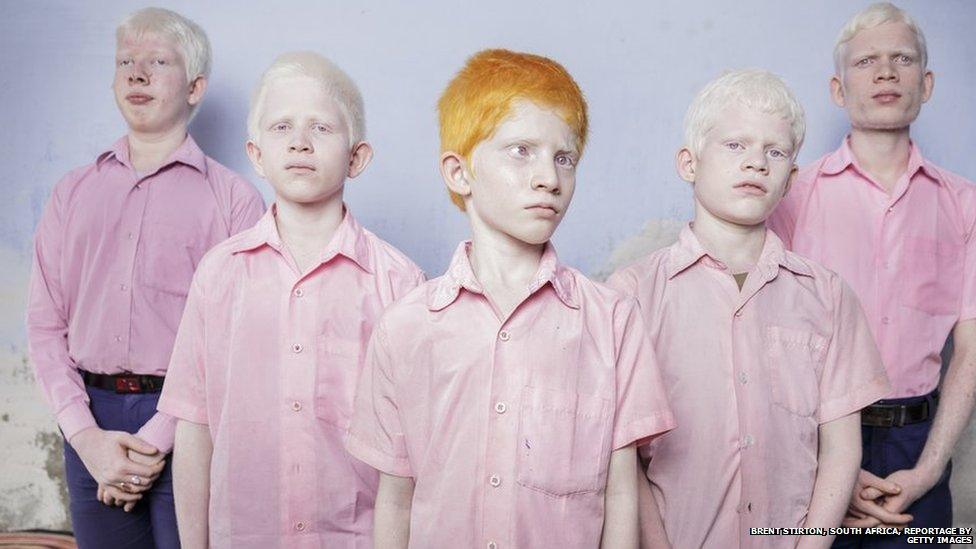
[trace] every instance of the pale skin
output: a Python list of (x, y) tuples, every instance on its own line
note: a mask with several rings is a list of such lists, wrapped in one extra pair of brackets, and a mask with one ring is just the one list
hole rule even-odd
[[(476, 145), (468, 158), (454, 151), (443, 152), (440, 162), (441, 174), (449, 190), (462, 197), (472, 230), (472, 244), (469, 256), (472, 268), (500, 322), (508, 318), (528, 295), (528, 287), (537, 271), (545, 247), (569, 206), (575, 186), (575, 167), (579, 157), (576, 134), (557, 112), (528, 101), (521, 100), (514, 103), (508, 117), (495, 128), (493, 135)], [(602, 547), (636, 547), (638, 533), (636, 480), (633, 473), (636, 466), (636, 451), (632, 445), (612, 452), (608, 469)], [(377, 496), (374, 547), (406, 547), (409, 537), (410, 503), (413, 493), (413, 480), (383, 475)]]
[[(350, 131), (344, 121), (339, 104), (326, 93), (321, 83), (308, 77), (269, 84), (261, 117), (259, 135), (245, 144), (247, 155), (258, 174), (269, 182), (275, 191), (276, 225), (284, 247), (294, 264), (296, 278), (318, 265), (320, 258), (342, 221), (344, 182), (361, 174), (372, 159), (372, 148), (364, 140), (350, 145)], [(208, 426), (179, 421), (175, 442), (173, 471), (175, 503), (181, 543), (184, 548), (206, 548), (208, 541), (208, 513), (212, 441)]]
[[(906, 170), (910, 154), (910, 125), (917, 117), (923, 104), (930, 98), (934, 87), (934, 74), (921, 65), (921, 56), (915, 36), (904, 23), (887, 23), (859, 32), (844, 46), (842, 65), (830, 81), (831, 98), (839, 106), (846, 109), (851, 123), (850, 147), (859, 165), (890, 195)], [(956, 324), (953, 330), (954, 351), (943, 379), (939, 406), (923, 451), (915, 467), (895, 472), (882, 479), (866, 471), (860, 471), (844, 526), (871, 527), (881, 525), (904, 526), (913, 519), (905, 510), (935, 485), (943, 473), (954, 449), (972, 414), (976, 384), (976, 320), (967, 320)]]
[[(706, 134), (698, 152), (686, 146), (677, 152), (676, 165), (679, 175), (695, 187), (695, 213), (693, 231), (708, 253), (726, 265), (730, 273), (751, 271), (759, 259), (765, 242), (765, 221), (788, 190), (797, 171), (789, 124), (782, 118), (741, 105), (729, 105)], [(841, 522), (857, 475), (861, 451), (859, 414), (855, 413), (820, 425), (817, 475), (804, 527), (834, 527)], [(665, 546), (666, 534), (660, 521), (642, 520), (644, 543)], [(800, 539), (798, 548), (829, 547), (834, 538), (827, 536), (807, 536)], [(649, 488), (641, 486), (642, 510), (653, 504)]]
[[(185, 140), (192, 107), (201, 103), (208, 82), (202, 74), (188, 82), (183, 53), (172, 39), (158, 34), (148, 33), (138, 36), (124, 36), (117, 45), (113, 91), (120, 111), (128, 126), (127, 138), (131, 163), (136, 171), (144, 173), (156, 170)], [(89, 472), (98, 483), (97, 498), (105, 504), (120, 506), (127, 512), (131, 511), (146, 490), (150, 489), (165, 465), (165, 456), (154, 447), (127, 433), (104, 430), (94, 426), (74, 434), (69, 442), (79, 455)]]

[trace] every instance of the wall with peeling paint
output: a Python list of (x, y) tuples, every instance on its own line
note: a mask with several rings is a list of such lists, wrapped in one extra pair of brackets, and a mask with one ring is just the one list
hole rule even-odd
[[(845, 132), (846, 118), (826, 96), (833, 41), (842, 22), (868, 1), (779, 2), (774, 0), (613, 2), (593, 11), (593, 3), (504, 1), (460, 3), (435, 0), (407, 3), (363, 1), (306, 6), (300, 13), (284, 11), (280, 2), (249, 6), (227, 0), (208, 2), (161, 0), (158, 4), (183, 12), (208, 29), (216, 56), (208, 97), (191, 129), (207, 153), (258, 183), (243, 153), (248, 93), (262, 70), (281, 50), (312, 49), (327, 53), (350, 72), (363, 89), (376, 158), (365, 174), (348, 186), (347, 201), (362, 222), (415, 258), (429, 273), (438, 273), (467, 228), (464, 218), (449, 204), (435, 167), (438, 146), (435, 113), (436, 96), (467, 55), (484, 47), (501, 46), (547, 54), (563, 62), (580, 83), (590, 101), (593, 133), (579, 172), (575, 204), (555, 239), (562, 259), (598, 276), (644, 251), (668, 243), (691, 212), (690, 191), (673, 173), (673, 153), (681, 141), (681, 118), (694, 91), (726, 67), (762, 66), (781, 74), (793, 86), (808, 112), (809, 133), (799, 160), (807, 162), (836, 147)], [(124, 14), (144, 4), (112, 0), (99, 1), (97, 12), (86, 3), (49, 0), (0, 3), (0, 110), (4, 118), (0, 156), (6, 173), (0, 184), (0, 364), (0, 529), (68, 528), (59, 434), (34, 382), (26, 354), (23, 320), (31, 235), (53, 183), (70, 168), (90, 162), (124, 131), (110, 92), (113, 67), (114, 26)], [(976, 2), (902, 0), (929, 33), (930, 65), (937, 73), (935, 93), (912, 132), (930, 160), (975, 179), (976, 105), (970, 92), (976, 88), (975, 38)], [(958, 524), (976, 524), (976, 436), (972, 425), (956, 454), (955, 481)]]

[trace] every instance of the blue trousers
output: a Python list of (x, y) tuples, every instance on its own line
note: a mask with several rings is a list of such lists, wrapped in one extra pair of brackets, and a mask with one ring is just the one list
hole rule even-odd
[[(149, 491), (143, 493), (143, 497), (128, 514), (120, 507), (111, 507), (97, 501), (97, 484), (73, 448), (65, 442), (64, 449), (66, 477), (70, 502), (70, 510), (74, 532), (80, 549), (155, 549), (180, 548), (173, 498), (171, 465), (168, 458), (164, 469)], [(103, 429), (135, 433), (155, 412), (160, 393), (134, 394), (118, 394), (112, 391), (87, 386), (91, 410), (99, 427)]]
[[(926, 421), (900, 427), (874, 427), (862, 426), (862, 469), (884, 478), (896, 471), (914, 467), (920, 456), (928, 437), (937, 403), (933, 394), (923, 396), (878, 401), (885, 404), (912, 404), (929, 400), (930, 417)], [(952, 527), (952, 506), (949, 482), (951, 471), (951, 462), (935, 486), (908, 508), (907, 513), (913, 516), (910, 527)], [(833, 548), (860, 548), (945, 547), (949, 545), (930, 545), (908, 544), (905, 536), (891, 535), (887, 536), (838, 536)]]

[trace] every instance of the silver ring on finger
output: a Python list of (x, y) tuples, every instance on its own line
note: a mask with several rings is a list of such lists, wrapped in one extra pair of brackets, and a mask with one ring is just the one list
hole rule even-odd
[(119, 482), (119, 488), (126, 492), (127, 488), (127, 483), (123, 481), (124, 482)]

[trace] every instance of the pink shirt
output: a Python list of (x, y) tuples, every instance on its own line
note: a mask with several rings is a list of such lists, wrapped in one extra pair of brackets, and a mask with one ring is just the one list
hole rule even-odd
[(202, 261), (194, 279), (158, 409), (184, 420), (209, 426), (213, 447), (210, 475), (210, 543), (212, 547), (299, 548), (305, 547), (372, 548), (372, 513), (378, 481), (377, 472), (347, 455), (343, 443), (352, 413), (353, 399), (368, 338), (381, 312), (393, 301), (423, 281), (423, 273), (400, 252), (360, 226), (348, 212), (314, 267), (301, 273), (279, 237), (272, 207), (255, 227), (215, 247)]
[[(205, 156), (189, 135), (183, 143), (157, 171), (138, 177), (130, 163), (127, 137), (121, 138), (92, 164), (71, 171), (56, 185), (37, 227), (27, 310), (28, 349), (39, 382), (66, 438), (96, 424), (88, 406), (88, 397), (78, 370), (110, 374), (126, 372), (164, 376), (193, 272), (201, 257), (211, 246), (254, 224), (265, 208), (257, 189), (234, 172)], [(136, 434), (166, 453), (172, 448), (175, 419), (157, 413)]]
[(846, 139), (840, 148), (801, 170), (794, 185), (770, 220), (770, 227), (778, 233), (790, 249), (819, 262), (841, 275), (853, 288), (862, 303), (894, 388), (893, 398), (927, 394), (938, 386), (941, 364), (940, 353), (953, 326), (960, 321), (976, 318), (976, 188), (968, 181), (927, 162), (913, 143), (906, 173), (897, 181), (890, 195), (858, 166)]
[(553, 247), (548, 245), (526, 296), (508, 318), (501, 318), (474, 276), (468, 258), (469, 243), (459, 245), (447, 273), (412, 292), (388, 310), (374, 332), (356, 402), (356, 411), (347, 445), (351, 453), (383, 472), (416, 479), (410, 527), (410, 547), (555, 548), (598, 547), (603, 523), (604, 496), (610, 452), (672, 428), (673, 422), (652, 351), (635, 302), (558, 263)]
[(795, 547), (796, 538), (749, 536), (750, 527), (799, 527), (805, 520), (817, 474), (818, 426), (857, 411), (887, 394), (889, 387), (877, 350), (855, 296), (838, 276), (810, 261), (785, 251), (780, 240), (769, 230), (760, 259), (740, 291), (727, 267), (707, 254), (690, 228), (685, 226), (677, 242), (612, 275), (609, 283), (637, 297), (651, 336), (679, 427), (641, 449), (651, 459), (647, 474), (673, 547)]

